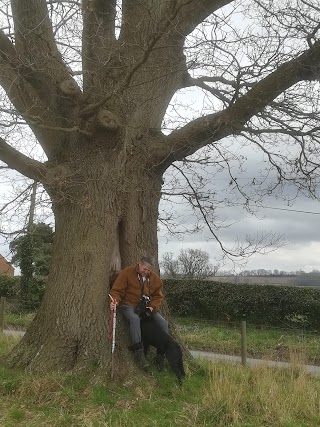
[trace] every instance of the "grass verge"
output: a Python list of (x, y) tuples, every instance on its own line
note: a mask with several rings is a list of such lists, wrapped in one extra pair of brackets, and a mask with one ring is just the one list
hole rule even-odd
[[(273, 360), (290, 361), (293, 357), (304, 358), (308, 364), (320, 365), (320, 335), (300, 330), (290, 330), (270, 328), (257, 328), (247, 324), (247, 341), (248, 357), (252, 357), (263, 358)], [(186, 318), (175, 318), (176, 326), (183, 341), (188, 348), (202, 350), (210, 351), (218, 353), (240, 355), (241, 353), (241, 336), (240, 325), (221, 325), (196, 319)]]
[[(177, 386), (174, 376), (168, 372), (161, 374), (154, 372), (147, 376), (140, 374), (133, 380), (122, 383), (112, 382), (100, 371), (85, 375), (78, 372), (65, 374), (61, 373), (33, 374), (29, 372), (10, 369), (0, 362), (0, 426), (5, 427), (150, 427), (200, 426), (231, 427), (318, 427), (320, 423), (320, 380), (305, 373), (302, 368), (295, 366), (289, 370), (277, 370), (262, 366), (255, 368), (248, 368), (220, 363), (202, 363), (197, 373), (187, 377), (182, 387)], [(1, 336), (0, 341), (2, 355), (6, 354), (16, 343), (19, 338)]]

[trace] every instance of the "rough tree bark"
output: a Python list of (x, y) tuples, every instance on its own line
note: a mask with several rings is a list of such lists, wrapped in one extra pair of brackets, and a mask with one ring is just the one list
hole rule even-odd
[[(41, 163), (17, 151), (4, 140), (0, 140), (0, 159), (10, 167), (33, 179), (42, 182), (51, 197), (55, 219), (55, 237), (53, 258), (43, 303), (32, 325), (9, 358), (9, 364), (37, 369), (66, 369), (93, 364), (110, 366), (110, 343), (107, 339), (109, 313), (108, 302), (108, 277), (111, 270), (136, 262), (145, 253), (157, 256), (157, 219), (163, 173), (172, 162), (182, 159), (207, 144), (239, 131), (242, 125), (274, 99), (284, 90), (302, 79), (314, 79), (320, 63), (320, 44), (316, 43), (298, 57), (282, 65), (227, 108), (219, 113), (200, 118), (167, 136), (161, 133), (161, 123), (171, 98), (176, 91), (190, 84), (183, 49), (185, 38), (204, 18), (233, 0), (175, 0), (170, 2), (158, 0), (122, 0), (121, 32), (116, 38), (115, 21), (116, 0), (82, 0), (82, 7), (75, 5), (83, 19), (82, 48), (83, 88), (78, 85), (57, 46), (45, 0), (11, 0), (14, 25), (14, 39), (9, 38), (4, 32), (0, 32), (0, 82), (14, 106), (31, 128), (48, 157), (48, 162)], [(132, 362), (127, 357), (125, 328), (120, 321), (117, 367), (123, 376), (132, 368)]]

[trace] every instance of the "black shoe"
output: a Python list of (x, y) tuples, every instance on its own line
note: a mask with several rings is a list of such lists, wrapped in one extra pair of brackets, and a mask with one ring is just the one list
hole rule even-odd
[(134, 352), (135, 356), (136, 359), (140, 368), (146, 371), (149, 366), (149, 364), (146, 358), (145, 357), (143, 349), (139, 349)]

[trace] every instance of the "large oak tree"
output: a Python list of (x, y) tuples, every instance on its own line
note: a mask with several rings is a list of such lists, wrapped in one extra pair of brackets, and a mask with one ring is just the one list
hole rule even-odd
[[(53, 257), (43, 303), (33, 323), (10, 357), (11, 364), (41, 369), (77, 367), (93, 363), (108, 366), (110, 359), (110, 345), (107, 340), (108, 316), (108, 279), (110, 271), (135, 262), (143, 254), (157, 255), (157, 221), (163, 174), (175, 162), (181, 161), (206, 146), (216, 149), (216, 143), (224, 138), (245, 133), (268, 154), (261, 137), (271, 131), (307, 139), (312, 131), (296, 124), (305, 122), (310, 127), (312, 111), (299, 113), (290, 90), (301, 83), (299, 95), (308, 94), (302, 83), (318, 80), (320, 71), (320, 43), (317, 39), (319, 10), (306, 0), (296, 2), (284, 12), (282, 2), (271, 1), (197, 0), (92, 0), (76, 1), (32, 0), (1, 0), (3, 27), (0, 33), (0, 83), (6, 95), (1, 112), (14, 114), (18, 121), (26, 123), (45, 153), (47, 160), (43, 162), (26, 155), (21, 140), (19, 151), (9, 137), (0, 139), (0, 159), (9, 167), (42, 184), (50, 196), (55, 219), (55, 236)], [(162, 132), (162, 124), (169, 104), (176, 91), (194, 85), (200, 87), (212, 97), (212, 111), (189, 122), (168, 134)], [(242, 33), (232, 30), (230, 17), (236, 16), (240, 9), (249, 20), (254, 18), (266, 30), (273, 28), (268, 37), (255, 26), (242, 29)], [(283, 117), (295, 113), (296, 121), (289, 126)], [(122, 357), (122, 373), (132, 366)], [(303, 169), (304, 158), (300, 155), (297, 168)], [(122, 334), (119, 349), (119, 355), (125, 356), (125, 346), (121, 347)], [(206, 73), (200, 76), (201, 64), (206, 65)], [(290, 36), (294, 43), (285, 45)], [(309, 14), (300, 14), (303, 7)]]

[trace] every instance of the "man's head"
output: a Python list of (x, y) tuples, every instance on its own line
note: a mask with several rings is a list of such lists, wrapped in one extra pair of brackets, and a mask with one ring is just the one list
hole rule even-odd
[(149, 275), (154, 266), (154, 262), (153, 258), (148, 256), (145, 256), (141, 258), (139, 263), (138, 266), (139, 272), (141, 275), (141, 276), (145, 277)]

